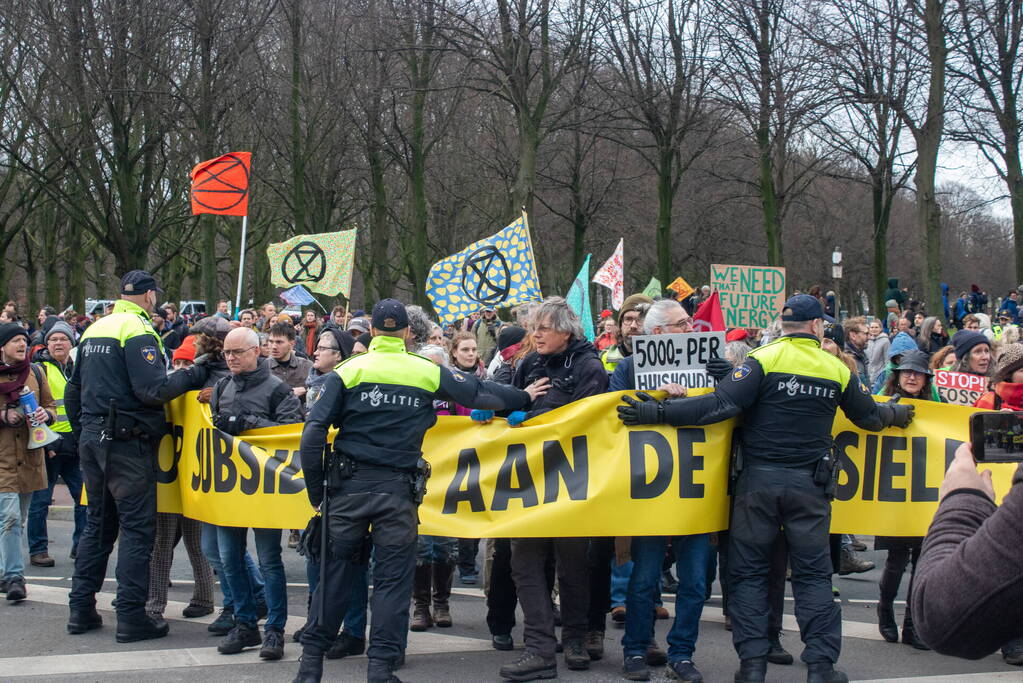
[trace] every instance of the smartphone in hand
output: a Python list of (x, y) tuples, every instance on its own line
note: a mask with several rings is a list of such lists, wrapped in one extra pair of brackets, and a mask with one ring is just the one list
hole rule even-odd
[(975, 461), (979, 463), (1012, 463), (1023, 462), (1023, 410), (1014, 412), (994, 412), (973, 414), (970, 419), (970, 437)]

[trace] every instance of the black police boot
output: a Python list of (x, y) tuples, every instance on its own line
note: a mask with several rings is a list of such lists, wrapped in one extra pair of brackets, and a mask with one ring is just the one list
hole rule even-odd
[(325, 655), (327, 659), (338, 659), (350, 656), (355, 656), (363, 654), (365, 647), (365, 640), (357, 638), (349, 633), (342, 631), (334, 643), (328, 650)]
[(367, 683), (401, 683), (400, 679), (393, 674), (391, 663), (383, 659), (368, 659), (367, 674)]
[(304, 650), (300, 658), (300, 667), (294, 680), (293, 683), (318, 683), (321, 681), (323, 672), (323, 654), (314, 654), (307, 650)]
[(909, 645), (919, 650), (931, 650), (920, 638), (915, 632), (911, 612), (907, 604), (903, 625), (902, 642)]
[(67, 625), (68, 632), (72, 634), (79, 634), (102, 627), (103, 623), (102, 618), (94, 608), (90, 610), (83, 610), (71, 609), (69, 619)]
[(135, 617), (126, 617), (118, 616), (116, 639), (117, 643), (125, 643), (165, 637), (169, 631), (169, 627), (165, 621), (158, 623), (145, 614)]
[(257, 626), (238, 622), (225, 639), (216, 647), (221, 654), (237, 654), (243, 651), (247, 647), (261, 646), (263, 642)]
[(769, 646), (769, 650), (766, 658), (769, 663), (781, 665), (790, 665), (794, 662), (792, 654), (785, 650), (780, 641), (780, 632), (773, 631), (768, 634)]
[(740, 669), (734, 674), (734, 683), (764, 683), (765, 681), (767, 666), (767, 661), (766, 657), (756, 657), (740, 660)]
[(892, 603), (880, 601), (877, 606), (878, 623), (879, 631), (885, 641), (896, 644), (899, 640), (899, 634), (895, 618), (894, 607)]
[(814, 662), (808, 664), (807, 683), (848, 683), (849, 679), (845, 673), (834, 669), (834, 664), (831, 662)]

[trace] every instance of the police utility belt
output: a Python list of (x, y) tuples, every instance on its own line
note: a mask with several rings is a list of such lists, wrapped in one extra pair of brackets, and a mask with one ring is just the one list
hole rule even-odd
[(355, 477), (371, 481), (386, 481), (404, 478), (408, 481), (410, 497), (415, 505), (421, 504), (427, 491), (426, 484), (431, 474), (432, 469), (430, 464), (422, 457), (418, 458), (416, 470), (409, 470), (357, 462), (348, 455), (335, 450), (330, 457), (329, 472), (332, 480), (344, 481)]
[[(811, 470), (814, 483), (824, 487), (824, 492), (829, 500), (833, 500), (837, 491), (838, 479), (843, 467), (836, 446), (832, 445), (831, 449), (818, 460), (808, 465), (797, 466), (793, 468)], [(743, 469), (747, 466), (738, 437), (736, 429), (733, 438), (728, 493), (732, 496), (735, 483)]]

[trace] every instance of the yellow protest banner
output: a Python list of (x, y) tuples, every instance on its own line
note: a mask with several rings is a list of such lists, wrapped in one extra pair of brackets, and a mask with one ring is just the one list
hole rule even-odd
[[(626, 428), (615, 415), (621, 394), (605, 394), (576, 402), (513, 428), (501, 419), (482, 427), (463, 417), (441, 417), (425, 439), (423, 449), (434, 470), (420, 514), (422, 533), (455, 537), (606, 536), (693, 534), (724, 529), (728, 519), (727, 481), (733, 421), (702, 427), (651, 426)], [(160, 445), (159, 509), (222, 525), (301, 529), (313, 513), (306, 496), (298, 455), (301, 424), (255, 430), (234, 438), (211, 427), (208, 408), (190, 394), (173, 401), (167, 412), (173, 429)], [(947, 464), (959, 443), (967, 439), (970, 408), (915, 401), (917, 418), (909, 428), (872, 433), (857, 429), (839, 413), (833, 432), (845, 466), (833, 508), (833, 532), (906, 536), (924, 535), (936, 508), (938, 491)], [(1014, 465), (992, 465), (997, 493), (1002, 496), (1009, 488)]]

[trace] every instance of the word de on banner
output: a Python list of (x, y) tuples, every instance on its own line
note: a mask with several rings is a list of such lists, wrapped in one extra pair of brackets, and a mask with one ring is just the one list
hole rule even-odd
[(633, 337), (634, 361), (633, 365), (635, 385), (638, 390), (651, 391), (667, 383), (676, 383), (689, 388), (714, 387), (714, 382), (705, 369), (709, 359), (722, 356), (726, 335), (722, 332), (702, 332), (698, 333), (668, 334)]
[(780, 267), (712, 264), (710, 286), (719, 292), (721, 305), (725, 318), (726, 328), (765, 328), (778, 318), (785, 300), (786, 276), (785, 268)]
[(507, 307), (542, 299), (526, 214), (495, 234), (471, 244), (457, 253), (443, 259), (432, 266), (427, 277), (425, 290), (442, 324), (452, 324), (485, 307)]
[(191, 207), (193, 215), (208, 214), (239, 216), (247, 216), (251, 165), (251, 152), (235, 152), (199, 163), (191, 170)]
[[(512, 428), (501, 419), (480, 426), (466, 417), (442, 416), (426, 436), (422, 451), (434, 470), (419, 512), (422, 534), (467, 538), (686, 535), (727, 529), (729, 504), (727, 485), (734, 420), (700, 427), (623, 426), (615, 410), (625, 392), (603, 394), (574, 402)], [(208, 405), (197, 403), (194, 391), (167, 404), (170, 431), (161, 443), (158, 474), (158, 509), (218, 525), (271, 528), (303, 528), (313, 512), (307, 496), (298, 454), (302, 424), (266, 428), (231, 436), (211, 426)], [(925, 401), (906, 400), (917, 408), (914, 422), (906, 429), (890, 428), (878, 433), (860, 430), (838, 413), (832, 431), (843, 466), (833, 507), (831, 533), (923, 537), (938, 506), (938, 489), (956, 448), (969, 438), (968, 420), (974, 409)], [(990, 464), (998, 500), (1008, 492), (1016, 464)], [(695, 388), (691, 396), (709, 391)]]
[(970, 373), (938, 370), (935, 373), (935, 385), (939, 394), (946, 403), (957, 405), (972, 406), (987, 389), (987, 377)]
[(266, 250), (271, 269), (271, 283), (281, 287), (292, 287), (297, 284), (302, 284), (309, 290), (330, 296), (342, 295), (347, 298), (350, 293), (356, 243), (357, 230), (353, 229), (338, 232), (298, 235), (284, 242), (270, 244)]

